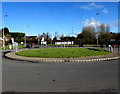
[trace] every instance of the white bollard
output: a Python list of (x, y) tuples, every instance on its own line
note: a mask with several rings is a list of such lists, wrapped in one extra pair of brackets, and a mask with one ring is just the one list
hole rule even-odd
[(9, 49), (12, 49), (12, 45), (9, 45)]
[(18, 44), (19, 43), (15, 42), (15, 50), (17, 53), (18, 49)]
[(110, 53), (111, 49), (111, 45), (108, 46), (108, 50)]
[(113, 47), (111, 45), (111, 52), (113, 52)]
[(15, 50), (17, 53), (17, 46), (15, 46)]

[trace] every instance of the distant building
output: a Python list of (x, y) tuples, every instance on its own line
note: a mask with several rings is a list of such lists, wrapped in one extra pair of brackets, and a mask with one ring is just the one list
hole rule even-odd
[(29, 43), (33, 43), (37, 44), (38, 42), (38, 37), (36, 36), (26, 36), (26, 42)]
[[(0, 47), (2, 47), (3, 43), (3, 34), (1, 29), (0, 31)], [(5, 41), (5, 43), (6, 45), (9, 39), (9, 37), (4, 37)]]

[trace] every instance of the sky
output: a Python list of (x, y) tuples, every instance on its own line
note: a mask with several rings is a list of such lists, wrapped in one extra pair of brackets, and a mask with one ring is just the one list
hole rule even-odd
[[(86, 26), (91, 25), (96, 26), (103, 23), (104, 24), (109, 24), (110, 26), (110, 32), (118, 32), (118, 3), (116, 2), (2, 2), (2, 17), (4, 22), (3, 25), (4, 27), (8, 27), (11, 33), (12, 32), (21, 32), (26, 33), (27, 36), (37, 36), (38, 34), (42, 34), (43, 32), (47, 33), (48, 31), (52, 36), (52, 38), (55, 34), (55, 32), (58, 32), (58, 35), (75, 35), (81, 32), (83, 27)], [(95, 14), (100, 13), (97, 15)]]

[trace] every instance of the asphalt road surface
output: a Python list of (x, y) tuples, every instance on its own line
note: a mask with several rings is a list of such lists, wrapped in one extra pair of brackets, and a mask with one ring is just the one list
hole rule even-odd
[(94, 62), (68, 63), (43, 63), (45, 62), (40, 63), (36, 63), (23, 61), (11, 60), (3, 57), (2, 62), (3, 74), (2, 78), (3, 78), (2, 82), (4, 83), (2, 85), (3, 91), (28, 92), (93, 92), (105, 90), (118, 91), (118, 60), (104, 61)]

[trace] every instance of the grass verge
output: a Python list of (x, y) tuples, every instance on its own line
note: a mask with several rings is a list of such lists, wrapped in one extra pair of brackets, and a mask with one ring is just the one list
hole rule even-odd
[[(5, 46), (5, 48), (1, 47), (0, 50), (8, 50), (9, 49), (9, 45)], [(22, 48), (26, 46), (23, 45), (18, 45), (18, 48)]]

